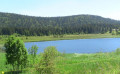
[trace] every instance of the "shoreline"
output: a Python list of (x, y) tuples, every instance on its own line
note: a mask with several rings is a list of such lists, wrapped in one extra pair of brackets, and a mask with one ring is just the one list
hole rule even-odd
[[(66, 40), (71, 40), (84, 39), (94, 39), (107, 38), (120, 38), (120, 35), (116, 35), (106, 34), (82, 34), (78, 35), (64, 35), (63, 37), (59, 37), (47, 36), (25, 36), (17, 37), (21, 39), (22, 39), (24, 43), (31, 42), (39, 42), (52, 41)], [(3, 40), (0, 40), (1, 42), (0, 41), (0, 46), (3, 45), (4, 45), (6, 38), (3, 38)]]
[[(33, 42), (43, 42), (50, 41), (54, 41), (67, 40), (73, 40), (86, 39), (98, 39), (111, 38), (120, 38), (120, 36), (118, 35), (111, 35), (114, 37), (108, 37), (110, 36), (104, 37), (91, 37), (93, 36), (89, 37), (81, 38), (82, 37), (76, 38), (72, 37), (74, 38), (70, 37), (72, 38), (63, 38), (65, 37), (61, 38), (52, 38), (48, 40), (31, 40), (33, 41), (29, 40), (25, 40), (25, 42), (23, 39), (24, 43)], [(76, 36), (80, 36), (82, 35), (78, 35)], [(48, 37), (50, 36), (45, 36)], [(85, 35), (87, 35), (86, 33)], [(98, 35), (97, 33), (96, 35)], [(102, 35), (104, 35), (103, 33)], [(92, 34), (91, 33), (91, 35), (92, 35)], [(106, 35), (106, 34), (105, 33), (105, 35)], [(69, 35), (68, 34), (68, 36), (69, 36)], [(73, 34), (73, 36), (74, 36), (74, 35)], [(33, 35), (33, 37), (34, 37), (34, 36)], [(38, 37), (39, 37), (39, 36), (38, 35)]]
[[(23, 42), (25, 43), (38, 42), (42, 42), (55, 41), (62, 41), (60, 40), (47, 40), (43, 41), (29, 41), (31, 42), (27, 41), (29, 42)], [(107, 39), (105, 38), (85, 38), (88, 39)], [(61, 39), (64, 40), (81, 40), (79, 39)], [(120, 37), (114, 37), (116, 38), (120, 38)], [(110, 37), (109, 39), (111, 39)]]

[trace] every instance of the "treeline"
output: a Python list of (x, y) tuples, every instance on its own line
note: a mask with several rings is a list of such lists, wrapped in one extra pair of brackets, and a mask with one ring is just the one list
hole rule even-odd
[(33, 36), (38, 35), (36, 36), (48, 35), (46, 36), (51, 35), (55, 35), (60, 34), (58, 35), (65, 34), (82, 34), (82, 33), (86, 34), (90, 33), (88, 34), (95, 33), (93, 34), (98, 33), (104, 33), (109, 31), (111, 34), (112, 30), (112, 29), (116, 29), (120, 28), (120, 21), (112, 20), (113, 19), (104, 18), (99, 16), (91, 15), (77, 15), (73, 16), (59, 17), (37, 17), (21, 15), (8, 13), (0, 13), (0, 35), (10, 35), (14, 33), (17, 33), (23, 35), (29, 36)]

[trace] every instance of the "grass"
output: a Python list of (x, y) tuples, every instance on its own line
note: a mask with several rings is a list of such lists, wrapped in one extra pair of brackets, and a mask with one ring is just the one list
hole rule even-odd
[[(59, 40), (63, 40), (76, 39), (85, 39), (98, 38), (119, 38), (120, 36), (120, 35), (112, 35), (108, 33), (104, 34), (87, 34), (73, 35), (65, 35), (62, 37), (53, 37), (52, 35), (50, 36), (20, 36), (21, 39), (25, 42), (31, 42), (44, 41), (48, 41)], [(5, 35), (1, 36), (0, 37), (0, 44), (4, 44), (6, 39), (9, 37)]]
[[(119, 74), (120, 72), (120, 52), (117, 52), (117, 55), (116, 52), (112, 52), (110, 53), (103, 53), (87, 54), (66, 54), (58, 56), (55, 60), (57, 71), (58, 69), (59, 74)], [(5, 53), (0, 53), (0, 71), (2, 71), (9, 72), (11, 68), (11, 66), (10, 65), (5, 65), (5, 61), (6, 61), (5, 57)], [(35, 64), (32, 64), (32, 66), (30, 66), (24, 70), (28, 70), (25, 72), (29, 72), (30, 71), (31, 73), (35, 73), (35, 67), (34, 65), (38, 64), (41, 56), (39, 55), (37, 55), (37, 59)], [(30, 59), (30, 54), (29, 56), (29, 61)], [(7, 66), (7, 68), (5, 67)]]
[(60, 58), (59, 56), (59, 60), (57, 59), (56, 61), (57, 67), (59, 70), (61, 74), (119, 74), (120, 72), (120, 55), (116, 55), (115, 53), (97, 53), (95, 54), (81, 54), (83, 55), (75, 54), (71, 54), (71, 57), (67, 56), (68, 57)]
[(64, 35), (63, 37), (59, 37), (47, 36), (28, 36), (27, 38), (25, 37), (20, 37), (24, 42), (28, 42), (41, 41), (48, 41), (59, 40), (63, 40), (76, 39), (85, 39), (98, 38), (116, 38), (120, 37), (119, 35), (103, 34), (83, 34), (79, 35)]

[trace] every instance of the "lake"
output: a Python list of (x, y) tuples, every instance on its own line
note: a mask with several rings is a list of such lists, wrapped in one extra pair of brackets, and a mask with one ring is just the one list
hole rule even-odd
[(120, 38), (101, 38), (97, 39), (83, 39), (69, 40), (65, 40), (51, 41), (37, 42), (29, 42), (25, 43), (25, 47), (28, 49), (29, 48), (33, 45), (37, 45), (39, 47), (38, 52), (38, 53), (43, 52), (46, 47), (50, 46), (54, 46), (56, 47), (58, 51), (68, 53), (90, 53), (105, 52), (111, 52), (117, 49), (118, 48), (120, 48)]

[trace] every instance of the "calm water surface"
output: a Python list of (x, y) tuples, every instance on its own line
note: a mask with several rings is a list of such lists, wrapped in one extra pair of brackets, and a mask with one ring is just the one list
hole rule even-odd
[(54, 46), (56, 47), (58, 51), (68, 53), (89, 53), (104, 52), (111, 52), (118, 48), (120, 48), (120, 38), (103, 38), (99, 39), (84, 39), (70, 40), (66, 40), (52, 41), (38, 42), (29, 42), (25, 43), (25, 47), (28, 49), (29, 48), (33, 45), (37, 45), (39, 48), (38, 53), (43, 52), (46, 47), (50, 46)]

